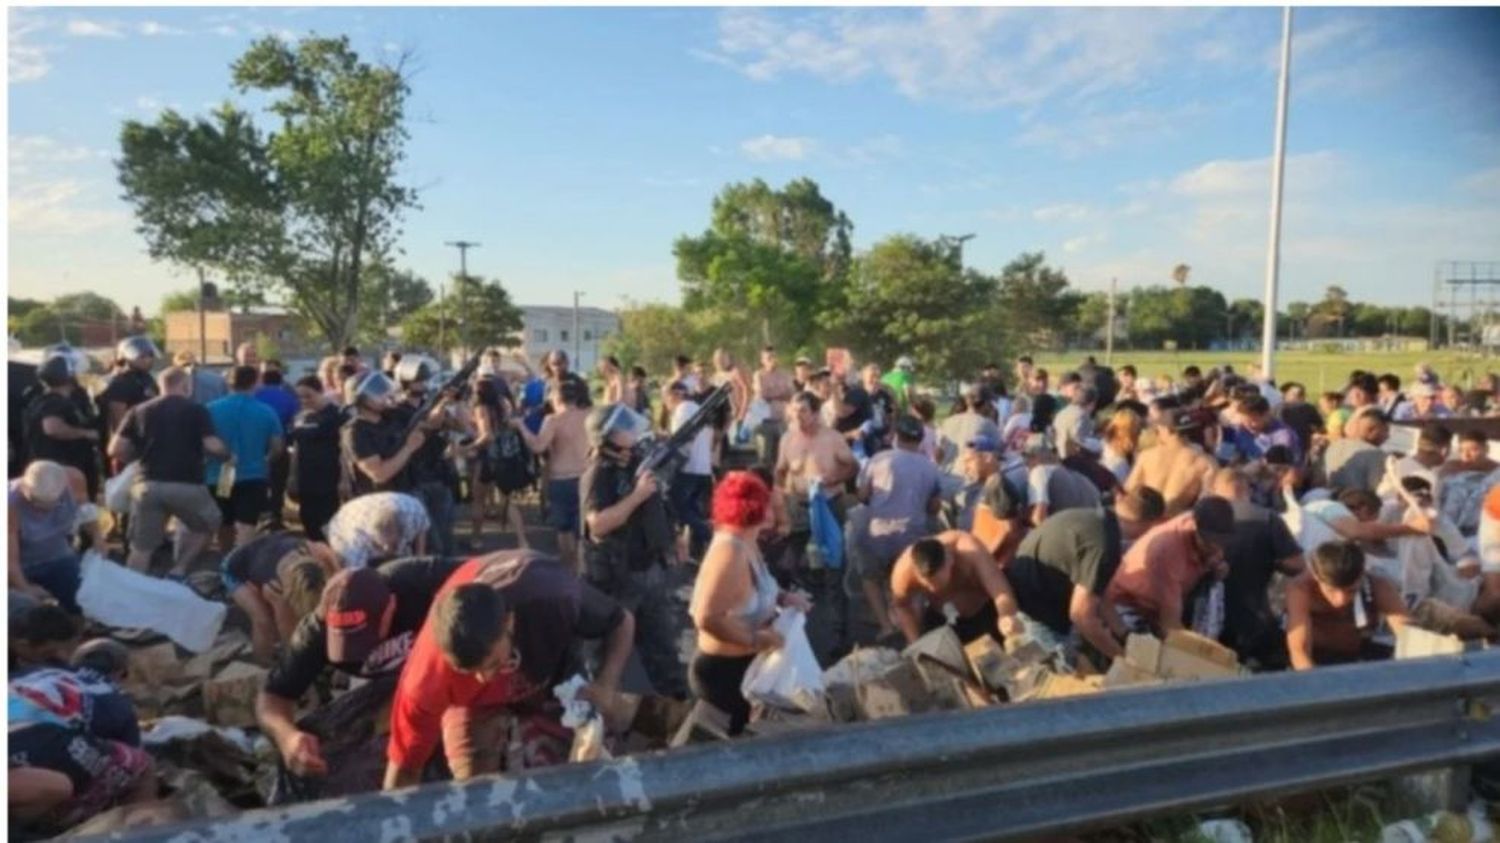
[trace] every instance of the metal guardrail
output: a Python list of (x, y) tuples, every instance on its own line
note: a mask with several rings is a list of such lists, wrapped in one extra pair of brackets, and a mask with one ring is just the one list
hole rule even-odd
[(239, 816), (111, 836), (136, 841), (289, 841), (501, 840), (1002, 840), (1075, 830), (1150, 816), (1472, 762), (1500, 752), (1500, 720), (1491, 713), (1500, 695), (1500, 650), (1184, 685), (1124, 689), (1070, 699), (916, 716), (695, 747), (645, 756), (553, 768), (518, 778), (495, 777), (249, 812)]

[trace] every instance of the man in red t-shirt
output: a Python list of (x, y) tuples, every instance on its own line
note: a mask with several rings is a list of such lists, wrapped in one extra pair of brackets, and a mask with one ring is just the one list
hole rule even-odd
[(605, 639), (598, 677), (581, 695), (609, 716), (616, 708), (616, 688), (634, 640), (634, 618), (614, 600), (586, 584), (554, 558), (529, 550), (500, 552), (466, 562), (455, 571), (438, 594), (401, 673), (393, 704), (385, 789), (415, 785), (440, 738), (455, 780), (500, 770), (511, 720), (544, 714), (552, 730), (562, 732), (549, 689), (579, 669), (574, 645), (577, 638)]
[[(1189, 597), (1206, 576), (1222, 580), (1228, 573), (1222, 550), (1234, 537), (1234, 511), (1228, 501), (1214, 495), (1197, 500), (1191, 510), (1161, 523), (1142, 536), (1126, 553), (1106, 592), (1106, 598), (1115, 605), (1126, 625), (1145, 626), (1162, 634), (1184, 628), (1184, 609)], [(1126, 630), (1114, 630), (1119, 635)]]

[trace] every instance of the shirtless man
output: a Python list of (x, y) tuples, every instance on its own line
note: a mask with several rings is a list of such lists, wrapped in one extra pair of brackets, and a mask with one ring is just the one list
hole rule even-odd
[(1286, 636), (1288, 652), (1293, 670), (1308, 670), (1315, 666), (1387, 658), (1392, 650), (1371, 640), (1383, 618), (1395, 632), (1408, 623), (1408, 616), (1398, 588), (1387, 579), (1366, 574), (1365, 556), (1356, 543), (1347, 542), (1325, 542), (1310, 553), (1308, 569), (1287, 584), (1285, 600), (1287, 617)]
[(753, 395), (769, 406), (770, 414), (757, 431), (759, 458), (762, 465), (773, 466), (777, 463), (777, 446), (784, 431), (787, 404), (794, 393), (793, 380), (789, 374), (779, 369), (776, 351), (772, 345), (766, 345), (761, 351), (761, 368), (756, 371), (753, 380)]
[(1157, 444), (1139, 454), (1137, 461), (1125, 484), (1126, 492), (1134, 492), (1142, 486), (1160, 490), (1166, 502), (1166, 517), (1170, 518), (1189, 509), (1200, 496), (1217, 465), (1203, 450), (1192, 444), (1184, 437), (1182, 431), (1192, 424), (1188, 415), (1175, 411), (1164, 413), (1157, 429)]
[(891, 572), (892, 608), (895, 621), (909, 643), (915, 642), (925, 631), (943, 623), (942, 607), (951, 602), (958, 613), (953, 628), (962, 642), (968, 643), (987, 633), (1000, 642), (1007, 636), (1020, 636), (1025, 630), (1017, 616), (1018, 608), (1009, 584), (989, 550), (969, 533), (952, 530), (918, 541), (901, 555)]
[(581, 570), (578, 547), (580, 501), (579, 492), (580, 479), (588, 463), (589, 445), (585, 425), (589, 412), (587, 408), (588, 387), (578, 382), (567, 381), (553, 393), (551, 400), (553, 413), (545, 418), (538, 433), (533, 435), (519, 415), (511, 417), (510, 424), (524, 439), (528, 448), (546, 458), (546, 476), (547, 514), (549, 525), (557, 530), (560, 557), (576, 571)]
[(844, 483), (856, 474), (858, 466), (846, 441), (835, 431), (821, 424), (819, 399), (811, 393), (804, 392), (796, 395), (788, 406), (787, 417), (790, 428), (781, 438), (775, 472), (776, 486), (787, 493), (789, 504), (794, 510), (801, 501), (801, 511), (805, 515), (809, 484), (815, 478), (820, 478), (826, 495), (836, 498), (841, 493)]

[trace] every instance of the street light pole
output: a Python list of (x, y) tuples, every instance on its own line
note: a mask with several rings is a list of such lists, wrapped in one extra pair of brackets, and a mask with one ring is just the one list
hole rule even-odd
[(1292, 9), (1288, 6), (1283, 9), (1283, 35), (1279, 89), (1277, 105), (1272, 182), (1271, 213), (1265, 285), (1262, 336), (1263, 345), (1261, 366), (1263, 377), (1269, 380), (1274, 377), (1274, 360), (1277, 292), (1279, 280), (1279, 261), (1286, 130), (1291, 52), (1292, 22)]
[[(477, 248), (482, 244), (472, 241), (458, 240), (445, 242), (446, 246), (457, 248), (460, 254), (460, 271), (459, 276), (461, 284), (467, 281), (467, 251), (472, 248)], [(458, 329), (465, 356), (468, 352), (467, 339), (464, 330), (466, 323), (466, 315), (464, 311), (463, 288), (461, 285), (459, 292), (460, 298), (459, 302)], [(440, 320), (446, 318), (440, 306)], [(442, 321), (440, 321), (440, 341), (442, 334)]]
[(574, 345), (573, 366), (582, 368), (582, 363), (580, 358), (581, 352), (580, 321), (580, 310), (579, 306), (580, 298), (584, 293), (580, 291), (574, 291), (573, 298), (573, 339)]

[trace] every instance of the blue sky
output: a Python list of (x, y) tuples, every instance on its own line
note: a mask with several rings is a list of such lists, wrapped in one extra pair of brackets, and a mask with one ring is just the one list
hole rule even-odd
[[(408, 214), (399, 262), (435, 282), (457, 264), (445, 240), (478, 240), (469, 271), (502, 279), (522, 303), (564, 304), (577, 289), (595, 306), (677, 298), (671, 241), (706, 227), (711, 198), (725, 182), (761, 177), (776, 185), (807, 174), (854, 220), (857, 249), (892, 233), (975, 234), (966, 261), (991, 272), (1023, 250), (1044, 250), (1082, 290), (1164, 283), (1174, 263), (1192, 264), (1194, 282), (1214, 285), (1231, 297), (1258, 296), (1263, 277), (1280, 14), (1276, 9), (423, 9), (12, 8), (9, 19), (9, 293), (41, 298), (89, 288), (152, 313), (165, 293), (191, 285), (188, 274), (149, 260), (116, 184), (112, 162), (121, 120), (149, 118), (168, 106), (196, 115), (229, 96), (229, 64), (255, 36), (347, 33), (364, 56), (384, 60), (415, 51), (407, 182), (421, 189), (421, 208)], [(1500, 259), (1500, 10), (1327, 8), (1296, 12), (1281, 301), (1318, 298), (1326, 284), (1341, 283), (1358, 299), (1416, 304), (1429, 300), (1435, 261)]]

